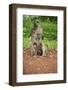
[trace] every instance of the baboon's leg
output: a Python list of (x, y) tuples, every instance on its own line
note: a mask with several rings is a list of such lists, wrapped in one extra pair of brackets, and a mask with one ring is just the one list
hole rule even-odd
[(31, 56), (34, 56), (35, 52), (32, 44), (30, 48), (31, 52)]
[(37, 56), (37, 49), (36, 48), (32, 43), (30, 48), (31, 50), (31, 56)]
[(45, 47), (43, 43), (42, 45), (42, 52), (43, 50), (42, 56), (46, 56), (45, 49)]
[(46, 55), (50, 54), (48, 52), (48, 46), (45, 46), (45, 51)]
[(33, 46), (32, 42), (30, 46), (31, 56), (35, 55), (34, 54)]
[(43, 53), (42, 56), (46, 56), (48, 53), (48, 46), (47, 46), (43, 44), (42, 45), (42, 49)]

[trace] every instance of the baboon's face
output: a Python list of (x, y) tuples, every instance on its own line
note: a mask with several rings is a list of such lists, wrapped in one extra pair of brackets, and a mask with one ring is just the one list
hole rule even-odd
[(35, 43), (34, 42), (33, 46), (36, 50), (37, 48), (37, 44)]
[(36, 19), (34, 21), (34, 26), (37, 27), (39, 25), (39, 21), (40, 20)]
[(31, 20), (34, 26), (34, 28), (38, 26), (39, 22), (39, 18), (36, 16), (34, 16), (34, 18), (33, 16)]

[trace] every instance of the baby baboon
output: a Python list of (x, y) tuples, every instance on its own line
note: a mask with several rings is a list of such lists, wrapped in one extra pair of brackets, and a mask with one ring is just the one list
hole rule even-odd
[(37, 44), (37, 54), (38, 56), (42, 56), (43, 52), (42, 49), (42, 45), (41, 42), (38, 46)]
[(41, 43), (37, 45), (37, 43), (33, 43), (31, 46), (31, 55), (34, 56), (42, 56), (43, 53), (42, 48), (42, 44)]

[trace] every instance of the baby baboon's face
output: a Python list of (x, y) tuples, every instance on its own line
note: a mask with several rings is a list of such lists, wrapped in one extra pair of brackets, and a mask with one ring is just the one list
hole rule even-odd
[(37, 44), (35, 42), (33, 45), (36, 50), (37, 48)]

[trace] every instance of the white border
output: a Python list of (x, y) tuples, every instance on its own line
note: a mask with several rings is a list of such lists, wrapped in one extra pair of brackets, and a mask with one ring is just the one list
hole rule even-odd
[[(63, 24), (64, 26), (63, 19), (63, 13), (64, 13), (61, 9), (60, 11), (58, 10), (46, 10), (48, 9), (44, 10), (40, 9), (35, 9), (21, 8), (17, 8), (17, 74), (16, 81), (19, 82), (26, 82), (39, 81), (43, 81), (58, 80), (63, 80), (63, 44), (64, 46), (63, 40), (64, 36), (63, 35), (63, 27), (64, 29)], [(29, 15), (33, 15), (48, 16), (57, 16), (58, 18), (58, 27), (57, 25), (58, 29), (58, 49), (57, 62), (58, 67), (57, 65), (58, 69), (57, 67), (58, 70), (58, 73), (50, 74), (44, 74), (30, 75), (23, 75), (22, 72), (23, 68), (22, 70), (23, 66), (23, 45), (22, 47), (23, 40), (22, 35), (23, 37), (23, 30), (22, 29), (23, 25), (22, 20), (23, 22), (23, 16), (24, 14)]]

